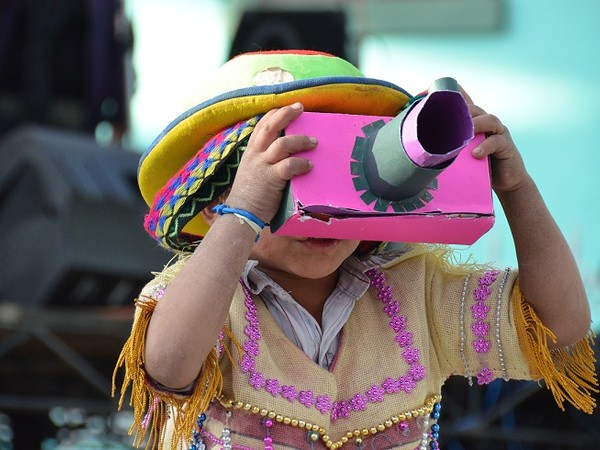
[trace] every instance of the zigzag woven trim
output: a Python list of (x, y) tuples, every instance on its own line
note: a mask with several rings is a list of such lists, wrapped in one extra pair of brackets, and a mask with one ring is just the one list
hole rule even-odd
[[(209, 140), (187, 164), (176, 173), (156, 195), (150, 212), (146, 215), (144, 225), (148, 233), (163, 246), (177, 250), (188, 250), (196, 245), (190, 242), (190, 236), (180, 241), (179, 237), (183, 228), (195, 215), (228, 187), (232, 182), (248, 139), (261, 116), (257, 116), (238, 123), (222, 131)], [(193, 237), (195, 241), (199, 241), (200, 237)]]
[(215, 173), (210, 182), (201, 186), (198, 192), (182, 205), (178, 214), (172, 218), (167, 234), (164, 238), (165, 245), (173, 249), (180, 251), (192, 251), (198, 244), (201, 238), (197, 236), (182, 233), (184, 226), (213, 200), (226, 190), (232, 183), (237, 171), (242, 154), (246, 147), (246, 142), (243, 142), (230, 156), (222, 167)]

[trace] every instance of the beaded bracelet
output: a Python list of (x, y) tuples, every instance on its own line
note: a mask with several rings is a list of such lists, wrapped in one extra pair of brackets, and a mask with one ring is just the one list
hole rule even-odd
[(240, 219), (240, 223), (245, 223), (249, 225), (256, 233), (256, 237), (255, 242), (259, 240), (260, 233), (265, 226), (266, 226), (265, 222), (253, 214), (243, 209), (231, 208), (225, 204), (220, 204), (211, 209), (212, 211), (217, 213), (220, 215), (228, 214), (232, 214)]

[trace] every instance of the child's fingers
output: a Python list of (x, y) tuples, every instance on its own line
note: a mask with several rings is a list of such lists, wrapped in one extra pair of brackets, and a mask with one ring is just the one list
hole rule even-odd
[(473, 118), (474, 130), (475, 134), (479, 133), (483, 133), (487, 135), (501, 135), (508, 131), (507, 129), (500, 120), (499, 118), (491, 114), (482, 114), (484, 115), (474, 116)]
[[(270, 133), (270, 125), (269, 125), (271, 118), (279, 109), (273, 109), (264, 114), (263, 117), (259, 120), (250, 136), (247, 147), (246, 152), (250, 152), (256, 150), (265, 150), (268, 146), (268, 141)], [(276, 135), (271, 141), (277, 137)]]
[(268, 149), (271, 144), (277, 139), (282, 131), (296, 118), (303, 112), (303, 106), (299, 102), (298, 103), (269, 111), (259, 120), (251, 135), (247, 150), (254, 151), (264, 151)]
[(264, 154), (265, 160), (267, 163), (274, 164), (299, 152), (305, 151), (314, 148), (317, 144), (317, 139), (304, 135), (287, 135), (289, 136), (284, 136), (277, 139), (272, 143)]
[(485, 133), (486, 139), (472, 151), (472, 155), (478, 158), (482, 158), (493, 154), (496, 158), (503, 159), (509, 157), (512, 150), (515, 150), (513, 141), (508, 130), (500, 120), (499, 118), (491, 114), (485, 114), (473, 118), (474, 130), (475, 133)]
[(473, 155), (477, 158), (482, 158), (493, 155), (497, 158), (501, 159), (507, 155), (507, 153), (510, 149), (511, 144), (505, 136), (495, 134), (489, 136), (476, 147), (473, 151)]
[(312, 169), (312, 165), (311, 161), (304, 158), (293, 157), (289, 157), (271, 166), (271, 169), (279, 180), (289, 181), (294, 177), (308, 172)]

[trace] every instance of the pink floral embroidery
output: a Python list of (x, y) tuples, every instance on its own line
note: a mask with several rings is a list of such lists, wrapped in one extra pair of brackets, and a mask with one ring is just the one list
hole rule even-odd
[(472, 331), (477, 338), (472, 343), (474, 350), (478, 353), (488, 353), (491, 346), (490, 342), (486, 339), (489, 332), (489, 322), (484, 322), (491, 308), (485, 303), (492, 292), (490, 285), (495, 282), (499, 271), (488, 271), (478, 279), (478, 286), (473, 292), (475, 302), (471, 307), (472, 318), (476, 321), (472, 326)]
[(243, 347), (247, 355), (253, 357), (258, 355), (259, 351), (258, 344), (254, 341), (247, 340), (244, 344)]
[(255, 389), (259, 390), (265, 387), (266, 382), (265, 381), (261, 372), (251, 372), (250, 375), (249, 382)]
[[(489, 296), (491, 294), (491, 290), (489, 286), (487, 285), (480, 285), (479, 287), (474, 290), (474, 298), (477, 300), (486, 300)], [(489, 278), (485, 278), (486, 280)]]
[(265, 383), (265, 390), (275, 397), (278, 396), (281, 391), (281, 388), (279, 384), (279, 381), (275, 379), (267, 379)]
[(250, 324), (248, 324), (245, 329), (245, 333), (251, 340), (255, 341), (260, 339), (261, 337), (260, 332), (259, 332), (257, 327), (253, 326)]
[[(486, 320), (491, 307), (485, 304), (492, 292), (491, 285), (496, 281), (499, 271), (488, 271), (478, 279), (478, 287), (473, 290), (473, 297), (475, 302), (471, 307), (471, 314), (474, 321), (471, 326), (471, 329), (475, 338), (472, 342), (473, 350), (479, 354), (485, 354), (489, 352), (491, 348), (491, 343), (488, 338), (490, 328), (490, 324)], [(493, 380), (493, 373), (488, 367), (483, 367), (477, 375), (479, 384), (486, 384)]]
[(485, 353), (489, 352), (490, 348), (491, 345), (489, 341), (483, 338), (480, 338), (473, 341), (473, 347), (477, 353)]
[(403, 356), (407, 363), (411, 365), (417, 363), (419, 360), (419, 350), (416, 348), (408, 347), (402, 352), (402, 356)]
[(425, 378), (425, 366), (424, 366), (420, 364), (414, 364), (411, 368), (410, 367), (409, 374), (413, 379), (413, 380), (417, 381), (421, 380)]
[(474, 319), (481, 320), (486, 318), (488, 313), (490, 309), (487, 305), (481, 302), (479, 302), (471, 306), (472, 315)]
[(398, 381), (391, 378), (386, 378), (382, 384), (382, 386), (384, 389), (386, 393), (395, 393), (400, 391), (399, 383)]
[(479, 281), (481, 285), (484, 285), (488, 286), (492, 284), (496, 279), (499, 272), (497, 271), (490, 271), (488, 272), (487, 272), (481, 277)]
[(412, 343), (412, 333), (410, 332), (404, 331), (400, 331), (396, 334), (395, 339), (396, 343), (397, 342), (400, 347), (406, 347), (411, 345)]
[(474, 335), (479, 337), (483, 337), (487, 336), (489, 329), (489, 322), (484, 322), (481, 320), (477, 321), (479, 322), (474, 323), (471, 327)]
[(397, 333), (405, 329), (406, 325), (406, 317), (404, 316), (396, 316), (392, 318), (392, 319), (389, 323), (390, 328), (396, 333)]
[(246, 298), (245, 305), (247, 309), (245, 316), (247, 323), (243, 331), (248, 338), (243, 345), (245, 352), (242, 358), (241, 365), (242, 372), (248, 373), (248, 383), (258, 390), (264, 389), (275, 397), (281, 396), (291, 402), (297, 401), (308, 408), (314, 407), (323, 414), (329, 413), (332, 421), (342, 418), (348, 418), (351, 412), (366, 410), (369, 402), (382, 402), (384, 394), (394, 394), (400, 392), (410, 393), (415, 389), (417, 382), (425, 378), (425, 367), (419, 363), (419, 349), (412, 346), (413, 340), (413, 334), (406, 329), (407, 323), (406, 317), (399, 315), (400, 307), (400, 301), (393, 299), (392, 289), (387, 283), (384, 273), (374, 269), (367, 272), (373, 287), (377, 289), (377, 297), (384, 305), (383, 310), (390, 319), (389, 326), (394, 333), (394, 338), (399, 347), (404, 349), (401, 354), (403, 358), (409, 367), (406, 374), (396, 379), (388, 377), (379, 385), (373, 385), (364, 392), (355, 393), (353, 398), (332, 402), (328, 395), (316, 395), (310, 390), (297, 390), (295, 386), (281, 386), (278, 379), (265, 379), (262, 373), (256, 371), (256, 357), (260, 352), (258, 341), (261, 339), (260, 328), (256, 306), (253, 301), (250, 291), (243, 285)]
[(400, 305), (398, 301), (391, 301), (385, 304), (384, 310), (387, 314), (391, 316), (395, 316), (399, 311), (400, 307)]
[(241, 371), (245, 373), (254, 371), (255, 367), (255, 362), (254, 358), (250, 355), (245, 353), (242, 357), (241, 366)]
[(332, 408), (331, 415), (332, 420), (335, 421), (341, 418), (347, 419), (350, 414), (351, 408), (348, 402), (344, 400), (338, 401), (334, 403)]
[(382, 402), (383, 400), (383, 395), (385, 391), (385, 389), (380, 386), (376, 385), (374, 385), (366, 391), (366, 393), (367, 397), (370, 402)]
[(489, 368), (485, 367), (477, 374), (477, 381), (479, 385), (489, 384), (490, 382), (494, 380), (494, 374)]
[[(413, 335), (406, 330), (406, 316), (398, 316), (400, 305), (399, 300), (393, 300), (391, 287), (387, 285), (385, 276), (382, 271), (372, 270), (367, 273), (371, 280), (371, 285), (378, 289), (378, 299), (384, 303), (384, 310), (390, 318), (389, 326), (395, 333), (395, 340), (401, 348), (405, 348), (401, 355), (410, 367), (407, 376), (411, 379), (411, 383), (404, 383), (402, 391), (409, 392), (416, 386), (415, 382), (424, 378), (424, 366), (419, 366), (415, 371), (411, 372), (412, 368), (419, 363), (419, 349), (412, 347), (412, 341)], [(390, 386), (387, 379), (383, 382), (389, 386), (382, 385), (387, 393), (390, 388), (394, 392), (396, 387)], [(412, 376), (413, 373), (417, 375), (417, 379)]]
[(329, 412), (332, 408), (332, 404), (329, 398), (330, 397), (326, 395), (322, 395), (317, 397), (315, 406), (317, 410), (318, 410), (322, 413), (324, 413)]
[(304, 391), (304, 390), (299, 392), (298, 399), (299, 402), (308, 408), (310, 408), (315, 402), (315, 398), (313, 393), (309, 390), (310, 391)]
[(400, 390), (405, 391), (403, 392), (409, 393), (413, 391), (416, 386), (416, 383), (411, 376), (401, 376), (398, 381)]
[(358, 393), (354, 395), (354, 397), (349, 401), (350, 405), (354, 411), (362, 411), (366, 410), (368, 398), (364, 395), (360, 393)]
[(285, 398), (290, 401), (293, 401), (297, 399), (299, 395), (294, 386), (282, 386), (281, 389), (281, 396)]

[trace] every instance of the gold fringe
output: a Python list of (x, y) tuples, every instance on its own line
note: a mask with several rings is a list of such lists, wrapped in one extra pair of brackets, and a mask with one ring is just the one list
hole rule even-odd
[(434, 256), (437, 260), (439, 265), (448, 273), (461, 276), (477, 271), (491, 270), (494, 267), (490, 264), (476, 262), (471, 254), (465, 255), (458, 249), (442, 244), (407, 244), (410, 250), (398, 258), (382, 266), (384, 268), (389, 268), (394, 266), (401, 262), (416, 256), (425, 254)]
[[(158, 301), (145, 295), (135, 300), (136, 312), (130, 336), (125, 343), (117, 361), (112, 378), (112, 396), (115, 397), (118, 371), (124, 367), (125, 371), (120, 391), (118, 405), (119, 411), (123, 406), (127, 392), (131, 386), (129, 405), (133, 407), (134, 419), (128, 434), (134, 435), (134, 447), (141, 447), (145, 442), (145, 449), (163, 448), (165, 443), (164, 429), (170, 413), (173, 420), (173, 433), (169, 448), (176, 449), (191, 433), (195, 426), (198, 414), (206, 410), (213, 399), (221, 394), (223, 386), (223, 377), (216, 348), (212, 349), (205, 360), (199, 377), (191, 395), (180, 395), (155, 388), (147, 381), (144, 365), (145, 344), (147, 329), (154, 309)], [(175, 264), (157, 275), (156, 282), (168, 284), (187, 258), (181, 256)], [(242, 347), (236, 340), (229, 329), (225, 326), (224, 333), (237, 349), (238, 355), (242, 356)], [(227, 343), (223, 342), (223, 351), (233, 363), (233, 357)]]
[[(134, 410), (134, 421), (130, 429), (130, 434), (135, 431), (134, 443), (137, 447), (143, 442), (146, 432), (142, 424), (148, 405), (152, 403), (152, 396), (146, 389), (145, 373), (143, 369), (143, 360), (146, 332), (152, 312), (158, 301), (149, 298), (142, 301), (136, 300), (136, 305), (139, 309), (136, 312), (131, 334), (125, 343), (117, 361), (112, 378), (112, 394), (114, 398), (116, 391), (116, 381), (117, 373), (121, 367), (125, 368), (124, 380), (121, 387), (118, 405), (118, 410), (122, 408), (127, 390), (131, 387), (131, 395), (129, 404)], [(164, 412), (162, 405), (158, 404), (153, 414), (151, 430), (146, 448), (148, 448), (154, 437), (152, 430), (155, 430), (154, 424), (163, 418)]]
[(565, 348), (549, 350), (548, 341), (556, 342), (556, 338), (552, 331), (545, 327), (531, 306), (527, 303), (516, 282), (513, 294), (513, 300), (517, 333), (525, 356), (529, 362), (534, 378), (543, 378), (547, 389), (551, 391), (554, 398), (559, 407), (564, 411), (564, 401), (569, 402), (576, 408), (592, 415), (596, 402), (593, 394), (598, 392), (598, 380), (595, 371), (595, 361), (593, 349), (595, 335), (590, 331), (589, 335), (576, 343)]

